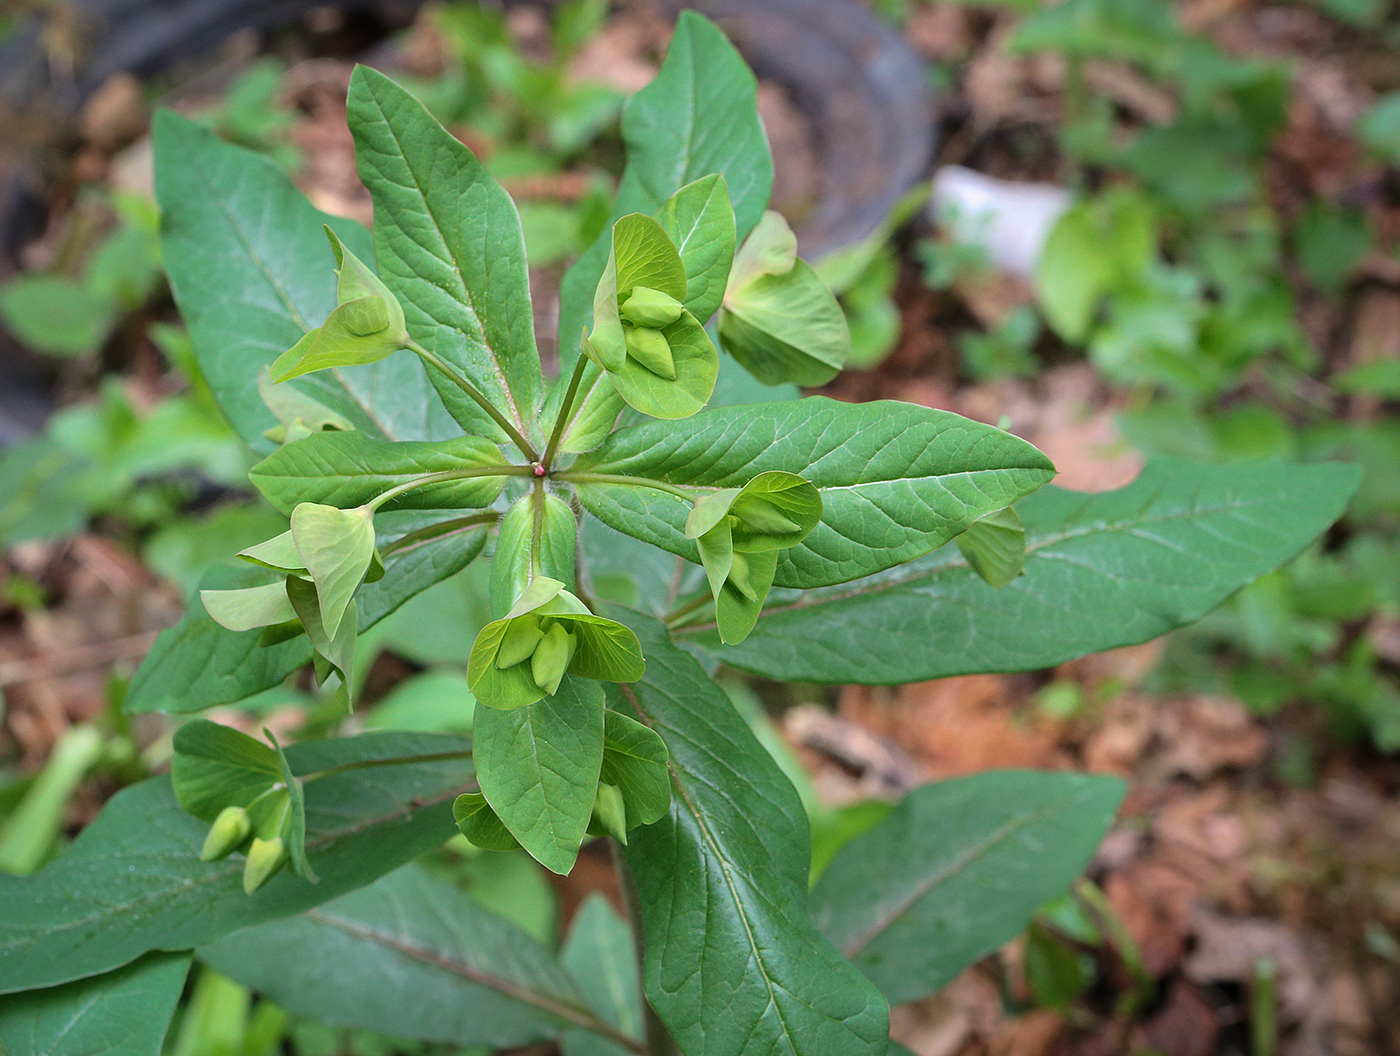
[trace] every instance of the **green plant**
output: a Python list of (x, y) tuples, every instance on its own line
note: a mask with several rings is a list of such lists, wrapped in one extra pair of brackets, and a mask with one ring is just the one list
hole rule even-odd
[[(536, 353), (521, 231), (510, 198), (412, 97), (380, 73), (357, 71), (348, 102), (362, 176), (376, 203), (375, 233), (315, 212), (272, 165), (166, 114), (156, 132), (165, 262), (208, 382), (233, 427), (263, 457), (251, 479), (291, 525), (207, 578), (200, 603), (161, 637), (129, 687), (127, 710), (189, 713), (272, 689), (311, 661), (323, 695), (349, 704), (358, 685), (356, 635), (488, 551), (487, 618), (467, 653), (472, 737), (392, 730), (279, 745), (197, 718), (175, 731), (173, 772), (121, 791), (60, 859), (33, 877), (0, 881), (1, 1036), (15, 1056), (75, 1051), (60, 1036), (65, 1013), (79, 1039), (145, 1011), (139, 1051), (155, 1053), (194, 949), (201, 962), (297, 1016), (427, 1041), (506, 1048), (555, 1038), (566, 1053), (887, 1053), (889, 1004), (923, 997), (1017, 933), (1080, 872), (1118, 806), (1119, 781), (1072, 774), (997, 772), (918, 788), (897, 805), (821, 818), (822, 868), (809, 892), (811, 847), (802, 799), (709, 671), (721, 664), (780, 680), (893, 683), (975, 671), (1027, 670), (1157, 635), (1191, 620), (1294, 554), (1333, 521), (1357, 484), (1351, 466), (1155, 464), (1120, 492), (1084, 496), (1045, 486), (1054, 470), (1035, 448), (999, 429), (914, 405), (797, 398), (792, 379), (815, 385), (839, 371), (847, 342), (843, 316), (767, 203), (772, 175), (750, 73), (712, 24), (684, 14), (661, 74), (624, 111), (628, 161), (610, 226), (563, 282), (560, 378), (546, 385)], [(590, 834), (611, 840), (631, 920), (594, 901), (557, 951), (458, 889), (437, 854), (455, 826), (476, 846), (567, 872)], [(723, 358), (703, 326), (716, 312)]]
[(0, 286), (0, 320), (17, 338), (35, 350), (54, 356), (81, 356), (99, 351), (125, 313), (141, 308), (159, 281), (160, 264), (155, 207), (149, 199), (135, 194), (112, 193), (109, 205), (118, 218), (117, 227), (90, 246), (84, 243), (103, 203), (95, 197), (87, 199), (76, 209), (71, 233), (54, 271), (19, 275)]

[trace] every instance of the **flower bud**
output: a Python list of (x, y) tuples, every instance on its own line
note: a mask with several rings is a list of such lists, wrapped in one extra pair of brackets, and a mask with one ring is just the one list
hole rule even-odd
[(246, 809), (240, 806), (230, 806), (223, 809), (210, 827), (200, 855), (202, 861), (211, 862), (224, 858), (238, 847), (246, 840), (252, 829), (250, 817)]
[(544, 633), (535, 617), (527, 615), (513, 620), (507, 629), (495, 662), (495, 667), (499, 670), (504, 670), (528, 659), (533, 655)]
[(741, 507), (736, 511), (740, 520), (751, 531), (768, 535), (785, 535), (800, 531), (801, 525), (787, 517), (776, 505), (765, 499), (748, 497), (743, 502)]
[(255, 837), (248, 851), (243, 876), (243, 887), (246, 894), (251, 895), (268, 881), (287, 860), (287, 851), (283, 840), (280, 836), (267, 840)]
[(678, 320), (684, 310), (682, 303), (666, 293), (644, 286), (637, 286), (620, 306), (620, 313), (623, 319), (639, 327), (661, 328)]
[(751, 602), (757, 603), (761, 600), (752, 583), (748, 560), (742, 553), (735, 551), (732, 556), (732, 563), (726, 582)]
[(547, 695), (552, 695), (556, 692), (574, 654), (576, 647), (576, 638), (557, 621), (543, 636), (536, 648), (531, 659), (531, 675), (536, 686)]
[(668, 380), (675, 380), (677, 376), (672, 353), (666, 338), (659, 330), (640, 327), (626, 327), (624, 336), (627, 354), (652, 373)]

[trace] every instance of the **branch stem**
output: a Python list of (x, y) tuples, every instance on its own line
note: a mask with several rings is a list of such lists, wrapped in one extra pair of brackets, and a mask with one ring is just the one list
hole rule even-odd
[(589, 359), (581, 353), (577, 359), (564, 397), (553, 428), (551, 432), (541, 464), (548, 470), (564, 433), (572, 421), (575, 400)]
[(408, 533), (381, 548), (381, 556), (387, 558), (418, 543), (436, 538), (460, 530), (480, 525), (492, 524), (499, 519), (499, 514), (492, 512), (486, 512), (429, 525)]
[(389, 489), (367, 504), (372, 511), (378, 511), (383, 505), (402, 494), (414, 489), (448, 481), (495, 476), (534, 476), (533, 467), (512, 465), (499, 465), (486, 467), (471, 467), (458, 470), (449, 470), (423, 475)]
[(475, 402), (505, 433), (526, 458), (533, 462), (539, 461), (538, 452), (515, 426), (474, 386), (440, 357), (411, 340), (407, 347), (416, 354), (427, 364), (437, 370)]
[(688, 503), (693, 503), (698, 497), (677, 486), (649, 478), (637, 477), (621, 474), (595, 473), (569, 470), (554, 474), (555, 479), (576, 484), (614, 484), (649, 488), (662, 491), (675, 496)]

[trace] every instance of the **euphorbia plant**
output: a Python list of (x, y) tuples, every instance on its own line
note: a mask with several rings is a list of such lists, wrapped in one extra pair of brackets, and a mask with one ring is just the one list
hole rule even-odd
[[(187, 713), (247, 699), (314, 662), (316, 685), (354, 707), (356, 636), (417, 593), (478, 561), (489, 562), (489, 620), (475, 630), (466, 677), (476, 703), (472, 737), (387, 732), (279, 745), (197, 718), (176, 730), (172, 773), (121, 792), (64, 856), (33, 879), (0, 881), (0, 991), (0, 1034), (16, 1056), (39, 1051), (75, 1002), (98, 1024), (143, 1010), (132, 1051), (157, 1052), (191, 954), (298, 1014), (435, 1041), (508, 1047), (556, 1038), (565, 1052), (878, 1054), (888, 1050), (888, 1004), (923, 996), (1014, 934), (1082, 868), (1117, 808), (1118, 781), (1070, 774), (996, 773), (922, 787), (830, 857), (809, 893), (809, 823), (793, 787), (711, 675), (719, 667), (811, 682), (895, 683), (966, 672), (1027, 670), (1156, 635), (1188, 621), (1295, 553), (1338, 515), (1357, 478), (1349, 467), (1151, 465), (1135, 485), (1099, 496), (1054, 490), (1050, 461), (1007, 431), (908, 403), (851, 405), (796, 393), (839, 370), (847, 341), (841, 313), (767, 203), (772, 173), (749, 72), (712, 24), (684, 15), (662, 72), (624, 113), (628, 159), (612, 223), (563, 282), (556, 379), (547, 383), (535, 340), (522, 235), (513, 204), (474, 156), (386, 76), (358, 69), (348, 99), (361, 176), (375, 202), (375, 231), (317, 213), (271, 165), (167, 113), (155, 142), (166, 268), (208, 380), (230, 421), (262, 457), (250, 479), (290, 525), (211, 574), (200, 603), (160, 639), (129, 689), (128, 710)], [(411, 860), (441, 847), (455, 828), (480, 848), (528, 855), (563, 874), (590, 837), (613, 840), (632, 920), (591, 903), (557, 953)]]

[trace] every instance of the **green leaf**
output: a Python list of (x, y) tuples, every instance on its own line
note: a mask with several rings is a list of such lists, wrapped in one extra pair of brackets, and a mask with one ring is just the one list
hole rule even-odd
[(98, 351), (118, 318), (114, 306), (97, 296), (81, 283), (65, 276), (37, 274), (18, 276), (0, 286), (0, 317), (9, 331), (29, 348), (53, 356), (82, 356)]
[(682, 299), (686, 309), (703, 324), (709, 320), (721, 303), (735, 249), (735, 220), (726, 182), (722, 175), (712, 174), (690, 183), (676, 191), (663, 205), (656, 215), (657, 220), (679, 252), (686, 275), (686, 290)]
[(981, 581), (953, 546), (891, 573), (827, 591), (774, 593), (754, 632), (739, 646), (721, 647), (712, 627), (684, 628), (681, 632), (724, 663), (771, 677), (842, 683), (894, 684), (975, 672), (1024, 671), (1052, 666), (1085, 654), (1142, 642), (1194, 621), (1241, 587), (1286, 562), (1341, 515), (1360, 478), (1356, 467), (1333, 464), (1302, 466), (1277, 461), (1212, 467), (1170, 457), (1152, 460), (1135, 483), (1113, 492), (1089, 495), (1048, 487), (1017, 504), (1028, 538), (1024, 573), (999, 591)]
[(1007, 508), (984, 516), (955, 539), (958, 549), (971, 568), (990, 585), (997, 588), (1004, 587), (1018, 576), (1024, 566), (1026, 551), (1026, 539), (1024, 527), (1014, 508)]
[(173, 738), (172, 782), (177, 800), (185, 811), (205, 821), (213, 821), (226, 806), (246, 806), (284, 776), (278, 750), (239, 731), (204, 719), (195, 719), (180, 726)]
[[(523, 235), (514, 202), (466, 147), (445, 130), (415, 98), (382, 74), (361, 65), (352, 76), (348, 104), (349, 124), (355, 138), (358, 170), (375, 203), (374, 236), (382, 279), (403, 303), (410, 333), (418, 343), (456, 368), (523, 432), (534, 428), (544, 388), (534, 336)], [(457, 388), (433, 371), (430, 378), (449, 409), (468, 432), (505, 440), (498, 426)]]
[[(586, 996), (589, 1004), (605, 1020), (627, 1037), (637, 1040), (643, 1033), (643, 1023), (639, 971), (631, 929), (600, 893), (594, 892), (587, 898), (574, 916), (567, 938), (560, 952), (560, 959)], [(564, 1056), (625, 1056), (629, 1050), (594, 1032), (574, 1028), (566, 1032), (560, 1042)]]
[[(276, 685), (311, 659), (311, 648), (304, 636), (264, 647), (260, 628), (236, 633), (217, 624), (196, 597), (178, 624), (161, 632), (133, 679), (123, 706), (130, 712), (156, 711), (191, 712), (240, 700)], [(245, 588), (266, 580), (268, 572), (242, 564), (212, 569), (200, 583), (204, 589)]]
[[(909, 404), (885, 401), (856, 405), (815, 397), (796, 401), (710, 409), (680, 423), (649, 423), (620, 430), (576, 464), (580, 472), (630, 475), (696, 488), (698, 498), (711, 489), (741, 487), (759, 472), (781, 470), (801, 476), (821, 490), (823, 519), (801, 544), (780, 554), (775, 581), (780, 586), (814, 586), (840, 583), (900, 564), (942, 545), (987, 514), (1010, 504), (1050, 479), (1054, 468), (1037, 449), (1004, 431), (951, 414)], [(683, 530), (691, 505), (664, 491), (614, 483), (580, 483), (578, 490), (583, 506), (613, 528), (696, 562), (699, 554)]]
[(603, 755), (599, 781), (619, 788), (624, 799), (629, 826), (652, 824), (665, 815), (670, 805), (671, 791), (667, 748), (659, 735), (644, 725), (614, 710), (608, 710), (605, 714)]
[(939, 989), (976, 960), (1022, 932), (1040, 905), (1063, 892), (1083, 870), (1112, 821), (1125, 786), (1115, 777), (1000, 770), (924, 786), (911, 792), (884, 821), (840, 850), (815, 885), (811, 900), (813, 917), (824, 932), (856, 966), (878, 985), (892, 1004), (912, 1001)]
[(739, 253), (723, 299), (724, 311), (719, 324), (720, 343), (759, 381), (771, 385), (788, 382), (817, 387), (831, 380), (847, 362), (851, 342), (846, 316), (836, 298), (809, 264), (795, 257), (795, 239), (778, 213), (768, 213)]
[[(356, 432), (324, 431), (283, 446), (251, 469), (249, 479), (276, 508), (289, 515), (299, 503), (310, 502), (347, 509), (367, 504), (391, 488), (428, 474), (506, 465), (497, 447), (477, 437), (461, 436), (437, 442), (387, 442)], [(479, 508), (491, 505), (500, 494), (505, 476), (478, 476), (415, 487), (385, 504), (382, 510)]]
[(258, 391), (261, 399), (278, 420), (279, 425), (263, 432), (266, 438), (280, 444), (299, 435), (327, 430), (351, 430), (355, 427), (350, 421), (290, 384), (272, 382), (270, 368), (264, 368), (258, 376)]
[[(188, 326), (202, 374), (236, 432), (258, 452), (272, 450), (263, 432), (279, 424), (257, 393), (259, 372), (337, 308), (336, 283), (322, 229), (329, 225), (345, 245), (361, 257), (371, 257), (370, 234), (354, 222), (328, 216), (313, 208), (271, 159), (220, 141), (195, 123), (164, 110), (155, 119), (156, 190), (162, 216), (162, 256), (177, 303)], [(373, 365), (319, 373), (298, 383), (302, 392), (371, 435), (396, 439), (440, 439), (460, 431), (434, 396), (418, 359), (404, 354)]]
[[(747, 235), (767, 206), (772, 186), (772, 160), (757, 110), (757, 81), (722, 32), (701, 14), (687, 10), (681, 14), (663, 66), (654, 80), (629, 100), (623, 112), (622, 131), (628, 158), (611, 219), (635, 212), (654, 214), (675, 191), (713, 173), (724, 177), (735, 214), (738, 238)], [(607, 229), (566, 275), (562, 285), (558, 336), (563, 376), (571, 369), (579, 333), (587, 326), (595, 289), (606, 267), (610, 245)]]
[(556, 693), (528, 706), (507, 711), (494, 708), (479, 708), (474, 725), (475, 760), (481, 789), (491, 807), (528, 852), (544, 866), (561, 875), (568, 873), (576, 858), (590, 818), (602, 760), (604, 739), (603, 694), (597, 683), (567, 674)]
[(301, 503), (291, 513), (291, 532), (297, 551), (314, 583), (325, 632), (328, 638), (336, 638), (341, 622), (374, 558), (375, 536), (372, 512), (366, 507), (344, 510), (319, 503)]
[(569, 505), (557, 496), (540, 491), (532, 491), (515, 502), (502, 519), (491, 569), (491, 596), (493, 613), (501, 617), (516, 604), (533, 579), (541, 575), (570, 586), (575, 579), (577, 521)]
[(152, 954), (114, 972), (61, 986), (0, 998), (0, 1051), (12, 1056), (159, 1056), (190, 966), (189, 953)]
[(510, 851), (520, 849), (520, 844), (480, 793), (462, 793), (454, 803), (453, 815), (459, 830), (468, 841), (478, 848), (495, 851)]
[(1088, 338), (1101, 299), (1115, 288), (1142, 275), (1155, 259), (1157, 246), (1156, 220), (1150, 205), (1141, 195), (1129, 192), (1106, 194), (1096, 199), (1080, 202), (1065, 212), (1052, 228), (1037, 265), (1036, 293), (1051, 327), (1068, 342), (1080, 343)]
[(805, 813), (792, 786), (723, 693), (689, 655), (671, 645), (661, 624), (631, 613), (648, 661), (646, 676), (634, 686), (609, 690), (613, 708), (634, 716), (661, 735), (669, 750), (675, 791), (668, 817), (633, 832), (625, 853), (638, 883), (646, 947), (643, 973), (648, 1000), (688, 1056), (883, 1054), (887, 1047), (888, 1021), (885, 999), (816, 930), (807, 911), (808, 833)]
[(251, 897), (243, 894), (241, 856), (205, 864), (198, 858), (208, 824), (180, 809), (168, 777), (154, 778), (119, 792), (56, 861), (30, 878), (0, 877), (0, 991), (7, 992), (57, 984), (115, 969), (151, 949), (179, 950), (201, 945), (240, 928), (295, 914), (366, 883), (440, 844), (452, 833), (451, 802), (470, 783), (469, 743), (455, 737), (414, 734), (370, 734), (359, 737), (298, 744), (287, 749), (288, 762), (298, 777), (347, 764), (428, 756), (428, 760), (348, 770), (319, 778), (306, 786), (307, 853), (321, 879), (314, 886), (284, 871)]
[(585, 1030), (599, 1022), (572, 978), (540, 944), (512, 923), (483, 908), (461, 890), (418, 865), (409, 865), (364, 888), (294, 918), (240, 931), (198, 951), (199, 958), (236, 981), (263, 994), (293, 1014), (338, 1026), (358, 1027), (431, 1042), (513, 1048), (556, 1038), (569, 1027)]
[(590, 450), (609, 435), (626, 404), (607, 375), (597, 363), (590, 360), (584, 365), (584, 373), (576, 400), (576, 412), (561, 440), (559, 450), (564, 453), (575, 454)]

